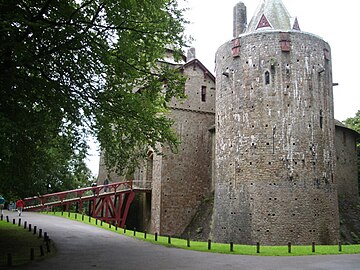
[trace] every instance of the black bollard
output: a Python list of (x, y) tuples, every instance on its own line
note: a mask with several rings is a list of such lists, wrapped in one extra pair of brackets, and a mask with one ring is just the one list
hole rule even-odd
[(147, 237), (147, 231), (145, 229), (144, 234), (144, 239), (148, 238)]
[(14, 226), (16, 222), (14, 218), (13, 221)]
[(314, 254), (315, 250), (315, 242), (312, 242), (312, 251)]
[(75, 218), (77, 221), (77, 213), (75, 213)]
[(109, 229), (111, 229), (111, 223), (109, 223)]
[(155, 241), (159, 240), (158, 239), (158, 233), (156, 231), (155, 236)]
[(48, 241), (46, 243), (46, 248), (48, 253), (50, 253), (51, 249), (50, 251), (50, 245)]
[(97, 226), (98, 224), (98, 220), (97, 218), (95, 222), (96, 224)]
[(126, 233), (126, 224), (124, 227), (124, 233)]
[(42, 238), (42, 229), (39, 229), (39, 238)]
[(68, 217), (70, 217), (70, 210), (68, 213)]
[(28, 228), (27, 227), (27, 221), (24, 221), (24, 229)]
[(34, 226), (33, 234), (35, 235), (37, 231), (37, 226)]
[(35, 255), (34, 248), (31, 248), (30, 251), (30, 260), (33, 261), (35, 257)]
[(338, 243), (338, 248), (339, 252), (342, 252), (342, 244), (340, 240)]
[(190, 238), (188, 236), (187, 241), (187, 247), (190, 247)]
[(12, 266), (13, 265), (12, 262), (12, 254), (8, 253), (10, 254), (7, 254), (7, 266)]
[(19, 228), (21, 225), (21, 218), (19, 218), (18, 223)]
[(90, 224), (91, 220), (91, 216), (89, 216), (88, 221)]
[(99, 225), (103, 226), (103, 220), (101, 220), (101, 224)]
[(61, 216), (63, 216), (63, 210), (61, 213)]
[(118, 230), (118, 226), (116, 222), (115, 228), (116, 232)]
[(208, 250), (211, 250), (211, 241), (212, 240), (208, 239)]
[(233, 252), (233, 242), (230, 242), (230, 252)]
[(84, 214), (82, 214), (82, 221), (84, 221)]
[(1, 221), (3, 221), (3, 214), (1, 214), (0, 219), (1, 217)]
[(172, 236), (168, 235), (168, 244), (171, 244), (171, 237)]
[(29, 227), (28, 231), (31, 232), (32, 228), (31, 229), (32, 225), (30, 224), (29, 223)]
[(288, 242), (288, 253), (291, 253), (291, 242)]
[(260, 253), (260, 244), (258, 241), (256, 244), (256, 253)]
[(6, 219), (9, 224), (9, 216), (6, 216)]
[(134, 227), (133, 234), (135, 237), (136, 235), (136, 227)]
[(40, 256), (44, 256), (45, 254), (44, 255), (44, 250), (42, 245), (41, 244), (39, 248), (40, 250)]

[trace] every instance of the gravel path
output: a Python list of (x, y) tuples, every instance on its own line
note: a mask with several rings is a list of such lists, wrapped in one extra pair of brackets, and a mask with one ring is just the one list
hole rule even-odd
[[(235, 255), (231, 255), (197, 252), (155, 245), (89, 225), (59, 217), (45, 215), (29, 212), (24, 212), (21, 218), (47, 232), (56, 245), (59, 253), (54, 257), (41, 262), (34, 262), (19, 269), (48, 269), (75, 270), (90, 269), (163, 270), (177, 269), (208, 270), (212, 269), (221, 270), (233, 269), (250, 270), (260, 269), (265, 270), (271, 269), (278, 270), (284, 269), (289, 270), (296, 269), (307, 270), (305, 269), (347, 270), (360, 269), (360, 255), (303, 256), (299, 257), (266, 257)], [(16, 213), (4, 212), (5, 216), (8, 215), (12, 218), (18, 218)]]

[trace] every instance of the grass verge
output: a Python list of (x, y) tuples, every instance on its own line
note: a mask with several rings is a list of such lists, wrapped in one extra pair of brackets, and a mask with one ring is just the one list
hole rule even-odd
[[(43, 237), (40, 239), (38, 234), (33, 234), (33, 230), (30, 233), (28, 229), (24, 229), (23, 225), (19, 226), (18, 227), (18, 223), (13, 224), (12, 221), (7, 222), (5, 218), (0, 223), (0, 268), (8, 265), (8, 254), (11, 254), (12, 260), (12, 266), (18, 266), (23, 265), (31, 261), (31, 250), (33, 247), (34, 253), (34, 260), (41, 260), (49, 257), (55, 254), (55, 250), (54, 245), (50, 244), (50, 254), (47, 250), (45, 242)], [(44, 256), (41, 256), (40, 247), (41, 245), (44, 252)]]
[(229, 254), (247, 255), (266, 256), (294, 256), (317, 255), (328, 255), (351, 254), (360, 254), (360, 245), (341, 245), (341, 252), (338, 245), (315, 245), (315, 253), (312, 246), (291, 246), (291, 253), (289, 253), (288, 246), (260, 246), (260, 251), (258, 254), (256, 245), (242, 245), (234, 244), (231, 252), (230, 248), (230, 244), (215, 243), (211, 243), (211, 250), (208, 249), (208, 242), (189, 241), (190, 247), (188, 247), (188, 242), (186, 239), (172, 238), (170, 240), (170, 245), (168, 236), (158, 236), (155, 242), (155, 234), (146, 234), (144, 233), (126, 229), (126, 231), (122, 228), (117, 228), (104, 222), (103, 223), (87, 216), (79, 214), (64, 212), (65, 213), (57, 212), (50, 212), (46, 214), (58, 216), (82, 222), (103, 228), (104, 229), (113, 231), (118, 233), (124, 235), (155, 244), (170, 247), (178, 248), (195, 251)]

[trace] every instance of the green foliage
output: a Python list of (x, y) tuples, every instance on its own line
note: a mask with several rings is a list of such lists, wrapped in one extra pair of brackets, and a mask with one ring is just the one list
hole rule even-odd
[(31, 195), (36, 191), (43, 192), (49, 182), (56, 189), (74, 188), (89, 179), (89, 172), (83, 162), (87, 149), (87, 139), (89, 135), (96, 137), (105, 153), (106, 161), (109, 167), (115, 166), (119, 172), (136, 165), (148, 146), (159, 149), (164, 143), (176, 148), (177, 140), (167, 115), (167, 102), (173, 97), (182, 97), (184, 80), (176, 69), (159, 64), (159, 59), (164, 59), (168, 45), (172, 45), (172, 52), (178, 59), (185, 44), (183, 10), (178, 8), (176, 0), (133, 1), (93, 0), (71, 1), (51, 0), (0, 0), (0, 121), (0, 188), (8, 197)]

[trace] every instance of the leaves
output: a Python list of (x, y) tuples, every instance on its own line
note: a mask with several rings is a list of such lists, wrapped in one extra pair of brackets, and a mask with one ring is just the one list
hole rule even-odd
[(87, 149), (86, 140), (89, 135), (95, 136), (104, 150), (108, 166), (117, 166), (118, 171), (135, 166), (144, 153), (144, 148), (167, 144), (176, 146), (177, 140), (167, 115), (167, 102), (173, 97), (183, 97), (184, 80), (176, 68), (158, 64), (165, 56), (171, 43), (171, 53), (178, 58), (186, 42), (183, 33), (186, 21), (183, 17), (183, 10), (179, 9), (175, 0), (163, 0), (143, 1), (125, 0), (120, 1), (100, 0), (65, 1), (57, 0), (0, 0), (0, 97), (0, 166), (1, 188), (15, 181), (19, 187), (16, 192), (29, 186), (40, 189), (51, 180), (54, 187), (81, 172), (88, 178), (86, 169), (81, 162)]

